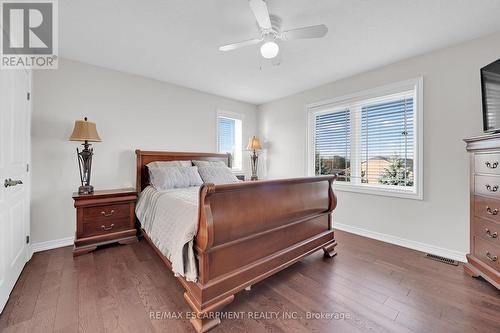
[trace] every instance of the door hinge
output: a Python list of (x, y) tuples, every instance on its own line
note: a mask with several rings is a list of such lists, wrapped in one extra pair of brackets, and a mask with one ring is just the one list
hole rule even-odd
[(26, 237), (26, 244), (29, 244), (30, 242), (30, 237), (28, 234)]
[(27, 100), (29, 101), (30, 100), (30, 96), (31, 96), (29, 91), (28, 93), (27, 91)]
[(26, 171), (28, 174), (29, 170), (29, 164), (26, 164)]

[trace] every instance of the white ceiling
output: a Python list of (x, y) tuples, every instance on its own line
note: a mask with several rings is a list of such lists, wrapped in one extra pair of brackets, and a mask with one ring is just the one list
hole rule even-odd
[(500, 0), (267, 0), (270, 13), (279, 15), (283, 20), (283, 29), (287, 29), (323, 23), (329, 27), (327, 38), (290, 41), (281, 46), (282, 62), (279, 67), (265, 63), (263, 68), (258, 46), (222, 53), (217, 46), (258, 36), (258, 30), (247, 0), (60, 0), (59, 16), (60, 56), (112, 69), (144, 76), (256, 104), (263, 103), (406, 58), (471, 39), (500, 30)]

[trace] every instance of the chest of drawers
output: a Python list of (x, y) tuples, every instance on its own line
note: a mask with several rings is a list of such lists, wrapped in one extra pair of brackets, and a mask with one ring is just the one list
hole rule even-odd
[(467, 256), (468, 263), (464, 267), (465, 271), (474, 277), (481, 276), (500, 290), (500, 165), (500, 134), (486, 136), (466, 139), (467, 149), (470, 154), (470, 252)]

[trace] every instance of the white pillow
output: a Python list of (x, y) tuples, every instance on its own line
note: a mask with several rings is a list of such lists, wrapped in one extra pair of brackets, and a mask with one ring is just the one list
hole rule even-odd
[(226, 163), (225, 163), (222, 161), (210, 161), (196, 160), (192, 160), (193, 164), (199, 167), (206, 167), (210, 166), (223, 167), (227, 167)]
[(185, 167), (190, 167), (192, 166), (192, 162), (189, 160), (176, 160), (174, 161), (156, 161), (148, 163), (147, 166), (148, 168), (153, 167), (168, 167), (172, 166)]
[(173, 166), (167, 167), (158, 167), (152, 166), (148, 168), (150, 177), (150, 181), (153, 186), (158, 190), (165, 190), (175, 188), (186, 188), (192, 186), (200, 186), (203, 182), (198, 172), (198, 168), (196, 166), (184, 167)]
[(238, 182), (240, 181), (238, 179), (227, 166), (222, 167), (216, 166), (202, 166), (197, 169), (204, 183), (224, 184)]

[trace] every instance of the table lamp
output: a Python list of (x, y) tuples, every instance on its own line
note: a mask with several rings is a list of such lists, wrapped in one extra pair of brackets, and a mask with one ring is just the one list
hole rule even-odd
[(79, 167), (81, 185), (78, 190), (78, 194), (91, 194), (95, 191), (93, 187), (90, 183), (93, 152), (90, 142), (102, 142), (97, 132), (95, 123), (87, 121), (87, 117), (82, 120), (76, 120), (72, 134), (69, 139), (71, 141), (79, 141), (83, 142), (83, 150), (76, 149)]
[(250, 138), (248, 143), (247, 150), (252, 151), (252, 152), (250, 156), (251, 157), (251, 161), (252, 173), (251, 180), (258, 180), (257, 172), (258, 162), (258, 158), (257, 151), (262, 149), (262, 147), (259, 139), (255, 136), (254, 136)]

